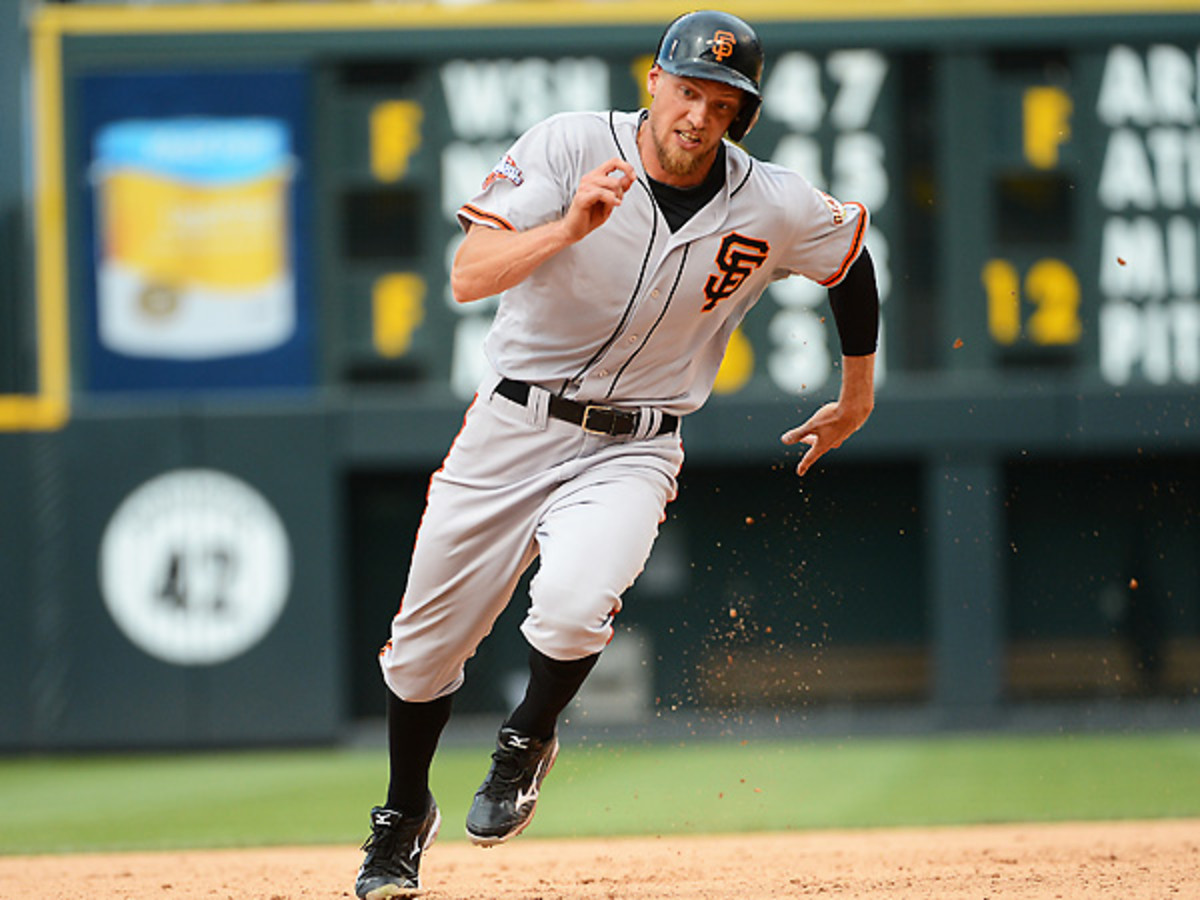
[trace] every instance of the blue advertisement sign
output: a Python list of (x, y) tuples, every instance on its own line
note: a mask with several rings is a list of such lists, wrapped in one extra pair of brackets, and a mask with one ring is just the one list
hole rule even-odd
[(86, 388), (95, 391), (182, 391), (233, 388), (305, 387), (315, 381), (316, 331), (312, 273), (308, 270), (310, 231), (308, 79), (302, 70), (109, 73), (85, 77), (81, 85), (82, 137), (88, 187), (84, 230), (92, 264), (86, 303)]

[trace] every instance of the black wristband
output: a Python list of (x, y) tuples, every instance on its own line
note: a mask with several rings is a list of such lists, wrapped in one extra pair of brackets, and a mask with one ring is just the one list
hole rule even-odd
[(876, 352), (878, 340), (879, 320), (879, 300), (873, 264), (865, 246), (840, 283), (829, 288), (829, 301), (839, 335), (843, 356), (865, 356)]

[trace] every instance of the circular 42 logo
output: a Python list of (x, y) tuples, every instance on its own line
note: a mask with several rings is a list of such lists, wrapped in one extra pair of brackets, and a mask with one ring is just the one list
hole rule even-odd
[(205, 469), (184, 469), (163, 474), (141, 485), (120, 504), (102, 536), (99, 558), (100, 585), (105, 604), (117, 625), (134, 644), (151, 656), (176, 665), (213, 665), (232, 659), (253, 647), (272, 629), (286, 603), (291, 581), (291, 552), (284, 525), (270, 504), (251, 486), (223, 472)]

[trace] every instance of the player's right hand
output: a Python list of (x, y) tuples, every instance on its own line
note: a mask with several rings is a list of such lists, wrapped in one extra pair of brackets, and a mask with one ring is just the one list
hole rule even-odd
[(604, 223), (621, 203), (625, 194), (635, 181), (635, 172), (631, 164), (619, 158), (612, 158), (595, 169), (585, 174), (581, 180), (563, 221), (563, 226), (569, 240), (578, 241)]

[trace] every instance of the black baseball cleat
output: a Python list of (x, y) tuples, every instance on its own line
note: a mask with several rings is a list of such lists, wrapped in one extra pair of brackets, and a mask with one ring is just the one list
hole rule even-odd
[(466, 819), (466, 832), (471, 842), (484, 847), (501, 843), (520, 833), (532, 820), (542, 782), (553, 765), (559, 749), (556, 735), (542, 741), (506, 727), (500, 730), (491, 768), (475, 797)]
[(362, 846), (366, 856), (358, 872), (355, 887), (356, 896), (365, 900), (382, 900), (386, 898), (415, 896), (420, 891), (419, 868), (422, 854), (433, 844), (441, 824), (441, 815), (431, 795), (424, 817), (405, 817), (396, 811), (380, 807), (371, 810), (371, 835)]

